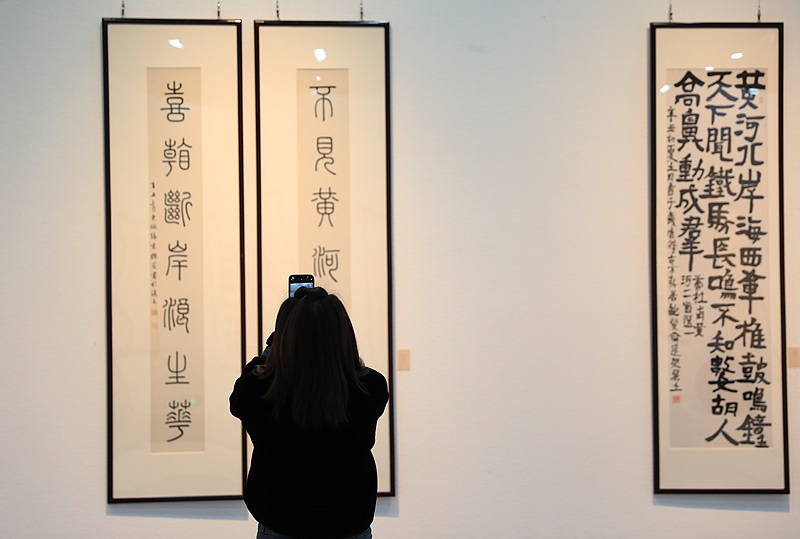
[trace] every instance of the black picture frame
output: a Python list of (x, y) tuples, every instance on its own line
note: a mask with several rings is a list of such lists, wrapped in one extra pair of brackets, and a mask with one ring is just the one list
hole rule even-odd
[(653, 433), (654, 437), (654, 493), (664, 493), (789, 493), (788, 433), (786, 395), (783, 217), (783, 23), (653, 23), (650, 27), (651, 244)]
[[(256, 76), (256, 93), (258, 312), (259, 344), (270, 333), (274, 314), (286, 294), (286, 276), (295, 273), (314, 273), (317, 285), (338, 294), (344, 301), (356, 329), (360, 352), (367, 365), (379, 371), (387, 378), (391, 395), (394, 386), (391, 171), (390, 26), (386, 21), (258, 21), (254, 22)], [(327, 57), (326, 69), (348, 70), (355, 97), (349, 100), (349, 126), (352, 168), (349, 188), (363, 203), (353, 204), (349, 216), (359, 224), (352, 228), (353, 266), (353, 281), (358, 283), (352, 293), (300, 257), (297, 211), (298, 204), (297, 137), (297, 100), (295, 76), (299, 69), (314, 69), (321, 61), (310, 54), (315, 49), (325, 49)], [(374, 453), (378, 469), (378, 496), (395, 496), (395, 454), (393, 398), (386, 412), (379, 422)]]
[[(106, 233), (107, 355), (108, 503), (243, 499), (246, 472), (246, 439), (240, 422), (229, 414), (227, 401), (232, 385), (244, 366), (245, 346), (244, 213), (243, 186), (242, 32), (240, 20), (192, 20), (105, 18), (102, 22), (104, 91)], [(152, 300), (151, 261), (158, 248), (150, 234), (150, 221), (162, 218), (161, 200), (168, 186), (158, 185), (149, 167), (154, 158), (148, 147), (148, 115), (150, 111), (147, 82), (149, 69), (199, 69), (202, 121), (197, 127), (202, 133), (202, 151), (192, 154), (192, 163), (203, 179), (199, 182), (206, 195), (201, 206), (195, 199), (190, 218), (195, 222), (214, 223), (202, 237), (204, 257), (191, 263), (203, 267), (203, 318), (194, 325), (213, 329), (192, 346), (199, 347), (204, 374), (197, 390), (202, 392), (203, 414), (196, 414), (198, 400), (193, 401), (195, 417), (203, 416), (203, 450), (161, 452), (152, 450), (152, 426), (159, 414), (148, 400), (153, 381), (152, 331), (162, 313)], [(151, 196), (156, 203), (149, 211)]]

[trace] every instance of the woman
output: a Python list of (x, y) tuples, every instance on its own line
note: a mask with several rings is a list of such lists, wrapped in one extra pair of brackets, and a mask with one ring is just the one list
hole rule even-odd
[(254, 446), (245, 492), (245, 504), (259, 524), (257, 539), (278, 538), (370, 538), (377, 494), (377, 472), (371, 449), (375, 442), (376, 422), (383, 412), (389, 397), (385, 378), (379, 373), (366, 367), (359, 357), (353, 326), (341, 301), (321, 288), (311, 288), (297, 298), (287, 299), (279, 311), (273, 340), (267, 352), (251, 361), (235, 384), (230, 400), (231, 413), (241, 420)]

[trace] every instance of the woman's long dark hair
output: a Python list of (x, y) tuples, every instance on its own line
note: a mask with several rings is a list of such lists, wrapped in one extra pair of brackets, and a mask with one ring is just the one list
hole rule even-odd
[(348, 422), (348, 401), (351, 390), (364, 391), (361, 378), (365, 368), (359, 356), (354, 329), (344, 306), (338, 297), (329, 294), (322, 287), (307, 289), (299, 300), (287, 300), (279, 312), (274, 339), (266, 361), (263, 376), (271, 376), (272, 380), (265, 397), (273, 406), (275, 419), (289, 418), (302, 429), (319, 431), (338, 427)]

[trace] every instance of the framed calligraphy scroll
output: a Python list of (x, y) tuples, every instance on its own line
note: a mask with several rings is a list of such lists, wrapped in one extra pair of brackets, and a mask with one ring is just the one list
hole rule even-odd
[[(389, 59), (389, 24), (384, 22), (351, 23), (283, 22), (255, 21), (258, 186), (259, 340), (270, 333), (279, 304), (287, 297), (287, 275), (295, 273), (315, 274), (316, 284), (341, 297), (353, 321), (363, 361), (386, 376), (392, 391), (392, 341), (390, 188)], [(374, 453), (378, 469), (380, 495), (394, 495), (392, 401), (379, 422)]]
[(653, 363), (655, 492), (720, 492), (789, 493), (786, 393), (782, 205), (783, 24), (652, 24), (651, 29), (651, 126), (653, 330)]
[(244, 356), (244, 315), (242, 194), (241, 21), (103, 19), (106, 143), (108, 376), (108, 503), (143, 501), (242, 498), (246, 464), (244, 436), (240, 423), (228, 413), (228, 398), (233, 381), (240, 375)]

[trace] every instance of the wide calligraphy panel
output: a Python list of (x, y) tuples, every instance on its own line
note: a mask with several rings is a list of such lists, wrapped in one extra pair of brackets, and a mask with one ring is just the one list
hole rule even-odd
[(106, 131), (108, 378), (108, 502), (242, 498), (246, 464), (244, 438), (240, 423), (227, 412), (231, 382), (239, 375), (244, 359), (244, 319), (242, 190), (241, 21), (215, 21), (103, 19)]
[[(315, 274), (317, 284), (338, 295), (346, 306), (355, 326), (360, 352), (366, 364), (385, 375), (392, 392), (392, 344), (390, 190), (390, 160), (388, 23), (338, 23), (255, 21), (258, 176), (259, 341), (271, 332), (279, 304), (287, 297), (287, 275), (295, 273)], [(378, 469), (380, 495), (394, 495), (392, 401), (378, 424), (374, 453)]]
[(782, 203), (782, 24), (714, 24), (652, 24), (651, 29), (651, 171), (652, 183), (653, 359), (655, 492), (789, 492), (786, 408)]

